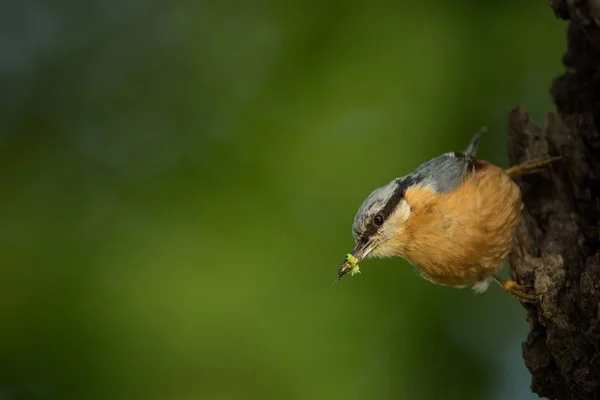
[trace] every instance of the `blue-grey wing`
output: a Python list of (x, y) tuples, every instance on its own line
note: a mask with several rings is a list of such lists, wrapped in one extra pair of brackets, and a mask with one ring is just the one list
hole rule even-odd
[(476, 159), (462, 152), (454, 152), (452, 153), (447, 153), (432, 159), (420, 165), (411, 175), (418, 176), (423, 186), (429, 187), (438, 192), (450, 192), (456, 189), (464, 180), (468, 176), (473, 173)]
[(464, 180), (468, 176), (474, 172), (475, 164), (477, 160), (475, 158), (480, 142), (486, 130), (485, 126), (479, 132), (474, 135), (465, 151), (447, 153), (426, 162), (419, 166), (411, 175), (418, 176), (417, 180), (421, 181), (423, 185), (427, 186), (438, 192), (450, 192), (456, 189)]

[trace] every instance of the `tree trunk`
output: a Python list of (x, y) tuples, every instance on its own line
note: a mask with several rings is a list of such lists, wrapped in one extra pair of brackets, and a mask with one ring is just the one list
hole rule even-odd
[(539, 157), (560, 155), (564, 158), (540, 175), (528, 175), (518, 179), (525, 207), (517, 235), (517, 244), (510, 257), (512, 277), (541, 296), (537, 304), (525, 304), (531, 329), (527, 340), (523, 345), (523, 356), (527, 367), (532, 374), (532, 390), (542, 397), (561, 400), (600, 400), (600, 254), (599, 250), (600, 212), (600, 0), (551, 0), (550, 4), (558, 17), (570, 21), (567, 31), (568, 47), (562, 62), (568, 70), (554, 80), (550, 91), (557, 109), (557, 114), (549, 113), (543, 127), (536, 126), (523, 107), (515, 108), (509, 115), (509, 157), (511, 165)]

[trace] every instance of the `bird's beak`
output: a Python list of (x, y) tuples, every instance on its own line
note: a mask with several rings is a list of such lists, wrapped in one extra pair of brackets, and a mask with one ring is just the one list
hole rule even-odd
[(339, 281), (347, 274), (353, 270), (354, 266), (359, 264), (368, 254), (372, 249), (372, 243), (369, 242), (365, 243), (359, 243), (350, 254), (356, 259), (354, 263), (352, 263), (347, 259), (342, 263), (338, 271), (337, 277)]

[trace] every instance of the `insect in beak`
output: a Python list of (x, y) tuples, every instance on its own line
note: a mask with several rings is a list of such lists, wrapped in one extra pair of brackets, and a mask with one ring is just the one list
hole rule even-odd
[(371, 243), (357, 245), (356, 247), (352, 252), (347, 254), (345, 260), (341, 265), (338, 271), (337, 279), (340, 280), (349, 273), (353, 275), (360, 273), (359, 264), (366, 256), (371, 250)]

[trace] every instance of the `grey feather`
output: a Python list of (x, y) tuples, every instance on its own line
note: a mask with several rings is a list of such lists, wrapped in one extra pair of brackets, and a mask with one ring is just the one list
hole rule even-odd
[(473, 157), (475, 157), (480, 143), (484, 135), (487, 131), (487, 127), (483, 126), (478, 133), (475, 134), (470, 143), (468, 147), (464, 153), (468, 156)]
[(456, 189), (464, 179), (466, 175), (473, 170), (474, 159), (460, 153), (447, 153), (428, 161), (419, 166), (412, 174), (422, 177), (422, 185), (431, 189), (437, 192), (450, 192)]
[(423, 185), (439, 192), (450, 192), (454, 190), (463, 182), (464, 178), (473, 172), (476, 161), (475, 157), (480, 143), (487, 129), (483, 126), (480, 131), (474, 135), (467, 148), (464, 152), (452, 152), (441, 155), (428, 161), (417, 167), (413, 174), (423, 177)]

